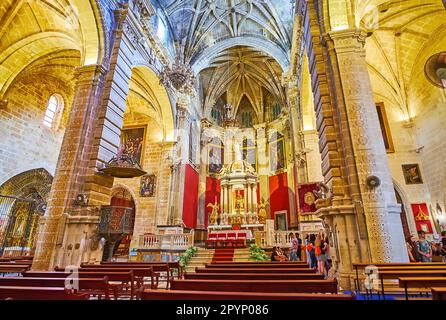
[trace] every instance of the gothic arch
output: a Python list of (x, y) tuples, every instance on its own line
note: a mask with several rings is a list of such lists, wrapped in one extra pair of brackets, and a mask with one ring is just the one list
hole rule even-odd
[[(71, 0), (66, 2), (58, 1), (51, 7), (40, 1), (17, 1), (13, 4), (0, 5), (0, 20), (6, 21), (0, 28), (0, 38), (4, 40), (0, 46), (0, 94), (1, 98), (15, 78), (30, 64), (49, 54), (69, 50), (76, 50), (80, 52), (81, 60), (80, 65), (89, 65), (103, 63), (105, 35), (101, 17), (99, 4), (95, 1), (85, 0)], [(9, 35), (14, 31), (14, 36)]]
[(203, 69), (207, 68), (215, 57), (222, 52), (228, 49), (239, 46), (246, 46), (256, 50), (261, 51), (271, 56), (278, 62), (281, 67), (283, 72), (287, 72), (290, 67), (290, 60), (289, 55), (280, 47), (270, 41), (258, 38), (245, 36), (246, 37), (241, 37), (226, 39), (203, 51), (199, 54), (191, 61), (192, 69), (198, 75)]
[(164, 86), (160, 82), (159, 76), (153, 69), (146, 65), (138, 65), (133, 67), (130, 86), (130, 90), (136, 92), (153, 106), (162, 121), (163, 135), (164, 141), (174, 141), (174, 131), (175, 127), (174, 118), (174, 108), (168, 93)]
[(43, 168), (39, 168), (23, 172), (11, 178), (5, 182), (0, 186), (0, 195), (7, 196), (13, 196), (25, 198), (31, 196), (33, 192), (37, 192), (40, 197), (47, 202), (49, 195), (53, 178), (49, 172)]

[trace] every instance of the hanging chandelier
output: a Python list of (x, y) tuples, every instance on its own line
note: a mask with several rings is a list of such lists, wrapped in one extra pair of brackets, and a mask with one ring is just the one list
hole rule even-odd
[(167, 67), (161, 72), (160, 77), (161, 82), (164, 86), (169, 87), (183, 94), (190, 95), (195, 94), (197, 85), (197, 78), (188, 64), (184, 63), (183, 53), (178, 54), (172, 67)]
[[(182, 94), (191, 95), (195, 95), (197, 91), (198, 83), (197, 77), (195, 75), (189, 64), (185, 62), (185, 51), (187, 34), (183, 34), (180, 38), (179, 45), (175, 59), (174, 65), (170, 66), (165, 66), (164, 70), (160, 74), (160, 82), (165, 86), (175, 90)], [(186, 12), (186, 1), (183, 0), (182, 7), (182, 11), (183, 13), (181, 30), (184, 30), (185, 25), (185, 21), (184, 12)]]

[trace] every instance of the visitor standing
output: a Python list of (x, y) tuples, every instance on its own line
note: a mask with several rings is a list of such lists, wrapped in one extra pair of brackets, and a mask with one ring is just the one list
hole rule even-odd
[(432, 248), (430, 243), (425, 238), (425, 233), (423, 230), (419, 230), (418, 233), (419, 240), (415, 242), (415, 249), (420, 256), (420, 262), (432, 262)]
[(446, 231), (442, 231), (441, 234), (441, 251), (443, 258), (443, 262), (446, 262)]
[(419, 262), (419, 256), (415, 251), (415, 238), (414, 236), (410, 236), (406, 238), (406, 245), (409, 258), (409, 261), (412, 262)]

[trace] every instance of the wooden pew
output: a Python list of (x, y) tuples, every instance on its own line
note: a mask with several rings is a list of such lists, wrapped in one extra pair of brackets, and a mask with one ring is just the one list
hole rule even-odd
[(224, 300), (228, 301), (237, 300), (253, 300), (257, 301), (266, 300), (355, 300), (355, 295), (339, 294), (317, 294), (295, 293), (276, 293), (254, 292), (226, 292), (222, 291), (218, 292), (214, 291), (201, 291), (179, 290), (145, 290), (142, 294), (142, 300)]
[(0, 265), (0, 274), (7, 274), (11, 273), (14, 274), (19, 274), (26, 271), (30, 269), (30, 265), (27, 264), (27, 265), (12, 263), (3, 263), (1, 264)]
[(399, 279), (399, 287), (404, 288), (406, 299), (407, 300), (409, 300), (409, 296), (408, 291), (409, 288), (417, 288), (415, 289), (424, 288), (428, 288), (431, 290), (432, 287), (441, 287), (446, 288), (446, 277), (402, 277), (400, 278)]
[(249, 268), (214, 268), (196, 267), (196, 273), (276, 273), (274, 274), (281, 273), (306, 273), (310, 274), (312, 273), (316, 273), (316, 270), (308, 268), (283, 268), (279, 269), (275, 268), (253, 268), (255, 267)]
[[(39, 287), (44, 288), (53, 287), (66, 288), (65, 278), (42, 278), (20, 277), (5, 277), (0, 279), (0, 286), (27, 287)], [(79, 287), (76, 291), (80, 293), (87, 293), (91, 295), (104, 296), (106, 300), (110, 300), (110, 287), (108, 281), (108, 277), (101, 278), (93, 278), (71, 279), (78, 282)]]
[(335, 280), (289, 280), (285, 281), (277, 280), (265, 280), (261, 281), (253, 280), (174, 280), (171, 285), (172, 290), (210, 291), (243, 292), (265, 292), (288, 293), (332, 293), (334, 294), (338, 292), (337, 281)]
[[(77, 275), (80, 279), (87, 278), (103, 278), (107, 275), (110, 287), (114, 292), (115, 299), (117, 299), (119, 295), (129, 295), (131, 300), (133, 300), (138, 292), (133, 271), (123, 272), (78, 272)], [(73, 275), (69, 273), (53, 271), (47, 272), (33, 271), (30, 271), (22, 273), (23, 277), (42, 278), (66, 278)], [(128, 289), (130, 289), (130, 293), (128, 293)]]
[(446, 288), (431, 288), (432, 295), (432, 299), (435, 300), (446, 300)]
[(309, 268), (308, 264), (280, 264), (282, 263), (274, 264), (242, 264), (220, 263), (213, 263), (211, 264), (206, 264), (205, 267), (214, 269), (221, 268), (255, 268), (259, 269), (268, 268), (273, 269), (271, 268), (279, 269), (296, 268), (294, 269), (301, 268)]
[(185, 273), (184, 278), (189, 279), (216, 280), (323, 280), (325, 275), (314, 273), (268, 273), (205, 273)]
[(446, 266), (446, 263), (442, 262), (433, 262), (429, 263), (353, 263), (352, 265), (356, 275), (355, 284), (356, 289), (358, 290), (360, 289), (359, 276), (359, 270), (362, 270), (369, 266), (384, 267), (429, 267), (438, 266), (443, 267), (441, 266)]
[(308, 267), (308, 264), (305, 262), (212, 262), (207, 265), (221, 265), (223, 264), (232, 267), (237, 267), (241, 265), (246, 266), (250, 266), (254, 267), (259, 266), (259, 267), (263, 266), (276, 267), (276, 266), (283, 267), (305, 266)]
[[(166, 272), (168, 282), (174, 278), (174, 271), (177, 270), (177, 278), (180, 279), (182, 278), (184, 271), (183, 267), (181, 266), (179, 262), (157, 262), (153, 263), (139, 262), (101, 262), (101, 265), (113, 267), (117, 268), (122, 267), (126, 267), (151, 266), (155, 272)], [(87, 265), (80, 265), (83, 266), (89, 266)]]
[(177, 270), (179, 280), (181, 278), (184, 271), (184, 269), (178, 261), (176, 262), (101, 262), (101, 265), (105, 265), (110, 266), (108, 265), (117, 266), (156, 266), (161, 265), (159, 266), (164, 266), (167, 264), (169, 268), (168, 270), (171, 272), (171, 276), (173, 276), (173, 270)]
[[(126, 272), (133, 271), (137, 286), (140, 291), (144, 288), (145, 283), (144, 279), (149, 277), (151, 282), (150, 285), (153, 290), (154, 289), (158, 288), (159, 282), (159, 274), (153, 271), (153, 267), (129, 267), (111, 268), (104, 266), (97, 265), (96, 267), (82, 267), (77, 270), (80, 272)], [(66, 268), (60, 267), (55, 267), (55, 271), (64, 272)]]
[(378, 276), (380, 283), (381, 287), (380, 291), (377, 290), (379, 294), (382, 294), (384, 300), (385, 298), (385, 285), (384, 280), (395, 280), (401, 278), (401, 277), (406, 278), (411, 277), (409, 278), (424, 277), (446, 277), (446, 269), (440, 270), (432, 270), (428, 269), (422, 270), (412, 270), (402, 269), (400, 270), (397, 269), (393, 270), (389, 270), (379, 271)]
[(42, 300), (89, 300), (89, 294), (77, 294), (63, 288), (57, 287), (43, 288), (45, 287), (28, 287), (6, 286), (0, 286), (0, 300)]

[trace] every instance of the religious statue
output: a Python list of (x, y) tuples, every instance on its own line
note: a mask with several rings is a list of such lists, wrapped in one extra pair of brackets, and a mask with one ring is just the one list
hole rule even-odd
[(259, 219), (259, 223), (264, 224), (266, 223), (267, 213), (266, 208), (268, 204), (268, 202), (263, 199), (265, 198), (261, 198), (261, 200), (259, 206), (259, 213), (258, 215)]
[(244, 200), (243, 196), (239, 194), (236, 199), (236, 211), (241, 212), (244, 208)]
[(229, 121), (232, 120), (232, 105), (231, 105), (228, 103), (224, 105), (224, 119), (225, 121)]
[(219, 207), (219, 205), (216, 200), (214, 204), (210, 203), (206, 206), (212, 208), (212, 211), (210, 215), (209, 222), (210, 225), (216, 225), (217, 223), (218, 216), (219, 212), (218, 213)]

